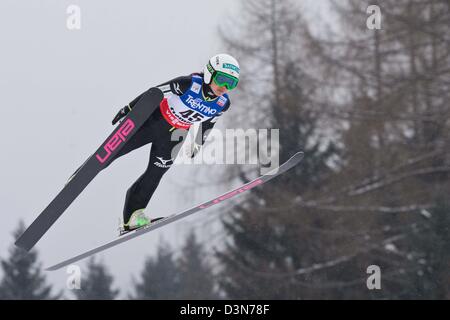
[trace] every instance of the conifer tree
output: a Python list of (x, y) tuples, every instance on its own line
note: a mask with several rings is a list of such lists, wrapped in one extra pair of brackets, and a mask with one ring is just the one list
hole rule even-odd
[(191, 232), (188, 236), (185, 244), (182, 250), (182, 256), (177, 260), (180, 272), (180, 299), (215, 299), (219, 297), (215, 291), (215, 286), (214, 275), (210, 267), (207, 263), (201, 244), (198, 242), (194, 232)]
[(131, 299), (177, 299), (179, 295), (180, 285), (179, 271), (170, 246), (162, 241), (159, 245), (157, 253), (155, 257), (150, 257), (146, 260), (139, 279), (134, 283), (134, 292), (130, 296)]
[[(62, 293), (56, 294), (52, 294), (52, 286), (48, 284), (41, 265), (38, 260), (38, 252), (34, 249), (27, 253), (22, 249), (11, 244), (8, 257), (1, 260), (2, 277), (0, 284), (0, 299), (7, 300), (46, 300), (59, 299)], [(16, 240), (25, 230), (25, 224), (21, 221), (17, 229), (13, 234)]]
[(106, 265), (100, 262), (97, 262), (93, 256), (88, 262), (87, 267), (87, 275), (81, 279), (81, 288), (73, 291), (74, 294), (78, 300), (111, 300), (116, 299), (119, 293), (119, 290), (113, 288), (113, 277), (108, 271)]

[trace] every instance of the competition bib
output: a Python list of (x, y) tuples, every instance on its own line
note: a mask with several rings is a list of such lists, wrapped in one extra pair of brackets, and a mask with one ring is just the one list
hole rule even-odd
[(212, 101), (206, 101), (203, 97), (201, 90), (202, 90), (202, 77), (194, 75), (193, 74), (191, 87), (181, 96), (173, 94), (167, 98), (164, 98), (160, 105), (161, 113), (169, 124), (180, 129), (188, 129), (194, 122), (202, 122), (215, 117), (222, 111), (228, 100), (228, 95), (226, 94), (217, 98)]

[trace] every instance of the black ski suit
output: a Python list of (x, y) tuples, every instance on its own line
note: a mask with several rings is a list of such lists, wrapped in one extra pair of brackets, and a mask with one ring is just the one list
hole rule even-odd
[[(146, 170), (133, 184), (127, 191), (123, 213), (124, 223), (127, 223), (133, 212), (146, 207), (158, 185), (162, 177), (172, 165), (177, 154), (172, 154), (175, 147), (180, 144), (180, 141), (171, 141), (172, 135), (175, 130), (180, 130), (177, 132), (184, 140), (189, 130), (177, 128), (168, 122), (163, 115), (160, 107), (158, 107), (149, 118), (113, 159), (111, 163), (118, 158), (128, 153), (149, 143), (152, 143), (149, 162)], [(194, 74), (192, 75), (179, 77), (158, 86), (163, 92), (166, 100), (170, 95), (176, 95), (181, 96), (192, 87), (192, 76), (200, 77), (203, 74)], [(209, 129), (212, 129), (218, 116), (222, 115), (230, 106), (230, 101), (227, 95), (226, 102), (220, 112), (209, 118), (205, 121), (201, 122), (201, 129), (195, 140), (197, 144), (203, 145)], [(202, 95), (205, 101), (211, 101), (220, 98), (215, 96), (208, 84), (202, 83)], [(142, 95), (140, 95), (129, 104), (126, 108), (128, 109), (133, 108)]]

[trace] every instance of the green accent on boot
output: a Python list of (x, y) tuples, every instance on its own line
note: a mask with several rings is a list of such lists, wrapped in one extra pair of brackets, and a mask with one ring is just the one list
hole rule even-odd
[(138, 227), (141, 227), (146, 225), (149, 224), (150, 220), (146, 217), (138, 217), (137, 219), (137, 223)]
[(124, 223), (124, 229), (127, 230), (127, 229), (130, 230), (130, 223), (133, 218), (137, 219), (136, 220), (136, 224), (137, 225), (133, 226), (133, 230), (147, 225), (150, 223), (150, 219), (145, 216), (144, 213), (145, 208), (143, 209), (139, 209), (133, 212), (129, 219), (127, 223)]

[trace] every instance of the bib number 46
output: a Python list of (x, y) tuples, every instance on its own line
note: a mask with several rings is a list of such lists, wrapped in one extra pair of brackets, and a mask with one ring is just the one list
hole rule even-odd
[(187, 111), (180, 112), (180, 113), (184, 119), (190, 122), (194, 122), (203, 121), (201, 120), (205, 117), (203, 115), (193, 110), (185, 110)]

